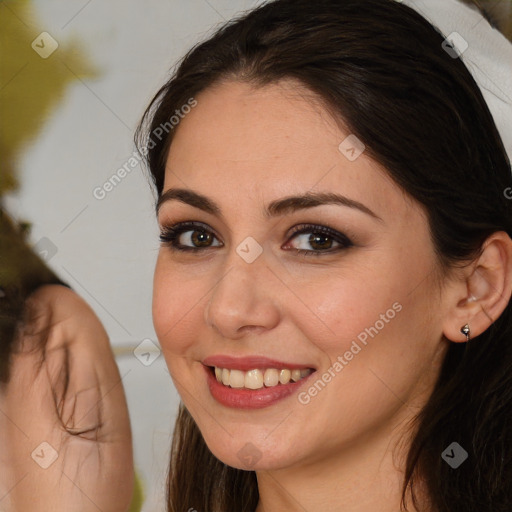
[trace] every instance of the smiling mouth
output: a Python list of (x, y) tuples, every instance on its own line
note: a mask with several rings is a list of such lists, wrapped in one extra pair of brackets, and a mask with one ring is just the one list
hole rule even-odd
[(257, 390), (266, 387), (282, 386), (287, 384), (297, 382), (313, 373), (315, 370), (310, 368), (304, 369), (279, 369), (273, 368), (253, 369), (246, 371), (216, 367), (210, 367), (210, 369), (215, 376), (217, 381), (227, 387), (233, 388)]

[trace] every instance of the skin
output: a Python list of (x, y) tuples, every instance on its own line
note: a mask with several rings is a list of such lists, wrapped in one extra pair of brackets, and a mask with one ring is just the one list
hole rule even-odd
[[(130, 506), (134, 480), (131, 430), (126, 401), (120, 375), (111, 350), (107, 334), (93, 310), (74, 291), (59, 285), (46, 285), (37, 289), (26, 301), (38, 316), (37, 322), (26, 327), (19, 339), (11, 365), (12, 374), (8, 384), (0, 389), (0, 510), (7, 512), (51, 510), (57, 512), (81, 511), (126, 512)], [(41, 344), (41, 338), (30, 334), (51, 323), (46, 345)], [(69, 383), (64, 393), (66, 350), (69, 355)], [(47, 467), (42, 467), (51, 460), (52, 449), (57, 452), (58, 458)]]
[[(424, 210), (401, 190), (366, 152), (351, 162), (337, 148), (349, 133), (331, 118), (311, 93), (289, 80), (256, 89), (245, 83), (230, 81), (212, 87), (197, 96), (198, 105), (179, 123), (168, 157), (164, 188), (187, 188), (213, 199), (223, 212), (217, 216), (175, 199), (162, 203), (157, 219), (161, 228), (183, 221), (199, 221), (211, 232), (210, 246), (197, 253), (174, 251), (164, 243), (160, 250), (154, 276), (153, 316), (155, 328), (176, 387), (214, 455), (230, 466), (257, 471), (260, 496), (257, 512), (320, 510), (352, 512), (398, 510), (410, 421), (418, 412), (431, 392), (449, 343), (466, 341), (458, 329), (469, 321), (474, 337), (484, 330), (501, 312), (510, 298), (511, 241), (505, 233), (493, 234), (479, 262), (444, 277), (436, 258)], [(296, 393), (275, 405), (257, 410), (237, 410), (218, 404), (209, 393), (201, 360), (216, 353), (237, 356), (259, 355), (314, 367), (321, 376), (366, 328), (374, 325), (396, 302), (402, 308), (307, 405), (300, 404)], [(267, 219), (261, 212), (270, 201), (311, 191), (338, 192), (372, 210), (381, 220), (356, 209), (331, 203)], [(309, 233), (289, 237), (291, 227), (304, 223), (327, 225), (349, 237), (355, 246), (307, 258), (293, 249), (322, 250), (308, 242)], [(249, 235), (264, 249), (261, 255), (250, 265), (236, 253), (236, 247)], [(248, 443), (257, 460), (249, 469), (237, 453)], [(178, 239), (181, 243), (194, 247), (194, 227)], [(466, 301), (474, 293), (478, 300)]]

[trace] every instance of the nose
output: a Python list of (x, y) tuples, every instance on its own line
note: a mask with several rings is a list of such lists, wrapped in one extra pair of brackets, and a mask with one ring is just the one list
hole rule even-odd
[(205, 308), (204, 316), (206, 324), (213, 328), (225, 339), (240, 339), (248, 333), (263, 332), (268, 329), (272, 329), (278, 324), (280, 316), (278, 300), (280, 283), (266, 266), (263, 253), (255, 262), (247, 263), (234, 251), (225, 272), (211, 292), (211, 297)]

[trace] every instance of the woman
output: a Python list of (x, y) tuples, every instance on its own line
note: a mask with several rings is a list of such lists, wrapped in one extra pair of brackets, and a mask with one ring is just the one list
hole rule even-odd
[(502, 139), (477, 83), (461, 59), (446, 50), (445, 38), (414, 9), (392, 0), (276, 0), (230, 22), (185, 56), (172, 78), (161, 88), (146, 112), (136, 140), (148, 164), (158, 197), (157, 214), (162, 243), (154, 276), (153, 319), (167, 364), (183, 402), (175, 427), (168, 484), (168, 510), (273, 512), (278, 510), (371, 511), (512, 511), (512, 432), (507, 421), (512, 411), (512, 239), (512, 204), (504, 193), (512, 184), (510, 165)]

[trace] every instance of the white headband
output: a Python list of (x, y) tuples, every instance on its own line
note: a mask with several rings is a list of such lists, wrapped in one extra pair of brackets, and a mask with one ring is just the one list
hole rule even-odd
[(512, 43), (502, 34), (491, 26), (478, 10), (457, 0), (397, 0), (418, 12), (440, 31), (446, 39), (442, 46), (453, 58), (460, 57), (478, 84), (492, 114), (496, 125), (499, 131), (510, 161), (512, 162)]

